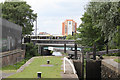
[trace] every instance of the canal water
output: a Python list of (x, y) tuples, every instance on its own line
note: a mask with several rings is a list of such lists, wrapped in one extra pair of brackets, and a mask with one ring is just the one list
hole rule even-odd
[(53, 52), (52, 55), (57, 56), (62, 56), (61, 52)]
[[(53, 52), (52, 55), (57, 56), (62, 56), (62, 53), (60, 52)], [(52, 47), (55, 48), (64, 50), (64, 47)], [(71, 48), (70, 47), (66, 47), (66, 50), (71, 50)], [(79, 49), (78, 47), (77, 50), (81, 51), (80, 47)], [(44, 47), (44, 49), (48, 49), (48, 47)], [(75, 48), (72, 48), (72, 50), (75, 50)]]
[[(64, 51), (64, 47), (54, 47), (52, 48), (56, 48), (63, 49)], [(70, 47), (66, 47), (66, 50), (71, 50), (71, 48)], [(78, 48), (76, 49), (81, 51), (81, 48)], [(44, 47), (44, 49), (48, 49), (48, 47)], [(75, 50), (75, 48), (72, 48), (72, 50)]]

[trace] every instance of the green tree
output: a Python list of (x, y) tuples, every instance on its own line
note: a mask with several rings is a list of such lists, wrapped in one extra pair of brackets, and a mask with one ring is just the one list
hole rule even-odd
[(82, 21), (82, 23), (77, 30), (79, 30), (77, 31), (81, 33), (78, 34), (78, 36), (81, 40), (76, 41), (84, 46), (93, 46), (93, 45), (95, 42), (99, 50), (103, 50), (101, 49), (104, 47), (99, 45), (104, 45), (104, 36), (101, 35), (102, 32), (101, 31), (98, 27), (96, 27), (92, 21), (91, 15), (89, 15), (86, 11), (81, 19)]
[(80, 32), (79, 35), (79, 37), (82, 39), (78, 42), (81, 43), (82, 45), (86, 45), (90, 46), (94, 44), (92, 43), (94, 43), (102, 45), (108, 43), (110, 47), (115, 48), (120, 48), (120, 42), (119, 44), (120, 40), (120, 2), (91, 2), (87, 5), (86, 10), (86, 12), (85, 13), (81, 19), (82, 20), (82, 24), (79, 26), (78, 31)]
[[(33, 30), (33, 25), (34, 27), (33, 22), (36, 20), (37, 14), (33, 13), (33, 9), (32, 11), (30, 4), (29, 6), (26, 2), (21, 1), (23, 2), (19, 2), (22, 0), (8, 0), (3, 3), (0, 3), (1, 6), (2, 4), (2, 17), (8, 20), (9, 21), (10, 21), (21, 26), (22, 28), (22, 33), (23, 35), (27, 34), (31, 34), (31, 33)], [(20, 1), (18, 2), (13, 2), (15, 1)], [(12, 2), (7, 2), (7, 1), (11, 1)]]
[(73, 36), (69, 34), (66, 38), (68, 40), (73, 40), (74, 39)]
[(26, 46), (26, 52), (25, 56), (26, 58), (30, 58), (36, 56), (38, 56), (39, 55), (37, 51), (38, 51), (38, 47), (32, 43), (27, 43)]
[(117, 26), (119, 26), (120, 24), (120, 11), (119, 13), (120, 7), (120, 2), (90, 2), (87, 8), (87, 13), (88, 11), (89, 15), (91, 15), (92, 20), (95, 25), (100, 28), (103, 33), (103, 34), (105, 37), (105, 41), (108, 40), (108, 41), (112, 40), (112, 36), (113, 38), (117, 31)]

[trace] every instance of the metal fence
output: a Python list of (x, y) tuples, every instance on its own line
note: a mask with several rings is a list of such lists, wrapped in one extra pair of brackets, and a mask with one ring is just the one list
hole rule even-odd
[(0, 41), (3, 41), (1, 42), (0, 43), (2, 43), (2, 46), (0, 47), (2, 50), (2, 52), (12, 50), (21, 48), (21, 43), (22, 31), (22, 27), (20, 27), (20, 26), (8, 21), (4, 19), (2, 19), (2, 26), (1, 25), (0, 27), (2, 27), (2, 40), (1, 38)]

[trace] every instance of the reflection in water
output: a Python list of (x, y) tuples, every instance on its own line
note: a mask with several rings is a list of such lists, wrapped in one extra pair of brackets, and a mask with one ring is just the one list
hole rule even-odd
[(57, 56), (62, 56), (61, 52), (53, 52), (52, 55)]

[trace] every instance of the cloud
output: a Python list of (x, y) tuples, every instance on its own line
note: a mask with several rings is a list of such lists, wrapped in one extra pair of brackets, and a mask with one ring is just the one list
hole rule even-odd
[(77, 22), (78, 25), (78, 27), (81, 22), (80, 18), (81, 18), (85, 10), (84, 9), (85, 5), (90, 1), (88, 0), (83, 0), (85, 1), (81, 0), (24, 0), (27, 1), (27, 4), (31, 5), (31, 6), (34, 11), (35, 14), (36, 12), (38, 16), (37, 21), (38, 29), (38, 33), (43, 31), (46, 32), (53, 34), (61, 34), (62, 32), (62, 22), (66, 20), (67, 19), (72, 19)]
[(67, 19), (74, 19), (74, 22), (75, 20), (78, 24), (78, 27), (80, 22), (81, 24), (80, 17), (82, 16), (69, 16), (55, 17), (50, 17), (42, 16), (44, 17), (39, 17), (41, 18), (37, 21), (39, 22), (38, 27), (38, 32), (47, 32), (51, 34), (61, 34), (62, 32), (62, 22), (63, 22)]
[(28, 4), (30, 4), (31, 5), (33, 10), (36, 12), (37, 12), (38, 16), (38, 32), (45, 31), (43, 32), (47, 32), (53, 34), (61, 34), (62, 32), (62, 22), (66, 20), (67, 19), (72, 19), (76, 21), (78, 25), (78, 27), (81, 22), (80, 18), (81, 18), (85, 10), (84, 9), (84, 8), (88, 1), (87, 0), (81, 1), (83, 0), (37, 0), (33, 2), (32, 0), (27, 0)]

